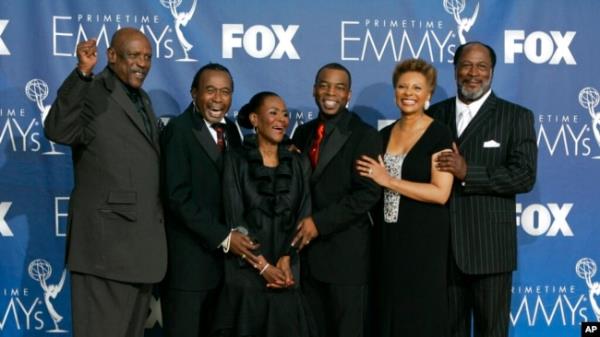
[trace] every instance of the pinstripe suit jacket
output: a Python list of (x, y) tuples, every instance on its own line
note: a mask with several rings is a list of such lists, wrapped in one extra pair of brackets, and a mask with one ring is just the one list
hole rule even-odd
[(517, 244), (516, 233), (515, 194), (531, 191), (535, 182), (537, 159), (537, 150), (532, 112), (528, 109), (499, 98), (492, 92), (460, 137), (456, 135), (456, 105), (454, 97), (433, 105), (428, 111), (433, 117), (443, 122), (450, 128), (461, 153), (467, 164), (467, 172), (464, 182), (455, 181), (452, 195), (449, 202), (451, 222), (451, 249), (458, 267), (466, 274), (486, 274), (511, 271), (516, 269)]

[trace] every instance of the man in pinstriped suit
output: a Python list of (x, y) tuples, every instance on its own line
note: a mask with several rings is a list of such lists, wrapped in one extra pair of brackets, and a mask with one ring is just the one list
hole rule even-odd
[(451, 129), (456, 140), (453, 151), (444, 153), (437, 160), (437, 166), (440, 170), (452, 173), (455, 177), (453, 193), (449, 202), (451, 221), (451, 260), (449, 264), (449, 294), (450, 336), (470, 337), (472, 317), (474, 334), (478, 337), (499, 337), (508, 335), (512, 273), (516, 269), (517, 251), (515, 213), (515, 194), (531, 191), (536, 175), (537, 150), (532, 111), (497, 97), (490, 89), (496, 57), (493, 48), (479, 42), (470, 42), (457, 48), (454, 58), (455, 76), (458, 89), (457, 96), (438, 103), (430, 108), (430, 114), (445, 123)]

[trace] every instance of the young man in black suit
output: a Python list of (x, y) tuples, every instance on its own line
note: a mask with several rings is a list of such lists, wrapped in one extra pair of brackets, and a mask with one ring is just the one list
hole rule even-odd
[(198, 70), (192, 82), (191, 89), (192, 102), (184, 112), (170, 121), (162, 133), (164, 199), (167, 218), (168, 269), (161, 293), (165, 333), (169, 337), (192, 337), (209, 336), (216, 300), (222, 283), (223, 263), (223, 251), (248, 256), (255, 247), (248, 237), (236, 231), (232, 233), (224, 223), (221, 186), (224, 150), (241, 145), (241, 137), (235, 124), (225, 116), (231, 105), (233, 90), (233, 81), (229, 70), (220, 64), (209, 63)]
[(455, 75), (458, 88), (457, 96), (436, 104), (429, 109), (431, 115), (447, 124), (456, 139), (453, 152), (444, 152), (438, 157), (436, 165), (440, 170), (452, 173), (455, 177), (452, 195), (449, 202), (451, 222), (451, 253), (452, 259), (449, 263), (449, 307), (451, 336), (469, 337), (471, 330), (471, 320), (473, 316), (475, 336), (495, 337), (508, 336), (512, 273), (516, 268), (517, 252), (515, 214), (515, 194), (530, 191), (533, 187), (536, 175), (537, 151), (532, 111), (497, 97), (490, 89), (496, 58), (492, 48), (480, 42), (470, 42), (457, 48), (454, 59)]
[(319, 117), (297, 128), (292, 141), (300, 150), (308, 155), (314, 168), (310, 180), (313, 210), (312, 215), (302, 220), (293, 244), (300, 249), (305, 247), (302, 286), (314, 312), (321, 336), (328, 337), (364, 337), (369, 253), (369, 234), (372, 223), (369, 212), (380, 197), (380, 187), (371, 180), (361, 177), (355, 167), (356, 160), (362, 155), (377, 157), (381, 150), (381, 140), (376, 130), (366, 124), (355, 114), (347, 110), (346, 106), (351, 97), (351, 75), (345, 67), (336, 63), (324, 65), (317, 73), (312, 93), (319, 108)]
[(45, 121), (45, 132), (48, 139), (71, 146), (74, 172), (74, 187), (70, 197), (68, 235), (67, 262), (71, 277), (73, 335), (77, 337), (96, 336), (123, 336), (142, 337), (153, 283), (159, 282), (165, 274), (167, 256), (162, 207), (159, 198), (159, 147), (156, 120), (149, 97), (141, 87), (151, 67), (152, 51), (149, 40), (137, 29), (127, 27), (118, 30), (113, 36), (107, 51), (108, 66), (97, 75), (92, 74), (97, 62), (96, 39), (78, 43), (76, 51), (78, 62), (76, 69), (64, 81)]

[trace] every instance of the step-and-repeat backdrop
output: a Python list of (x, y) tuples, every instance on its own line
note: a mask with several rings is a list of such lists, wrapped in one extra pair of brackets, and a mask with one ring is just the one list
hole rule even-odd
[[(600, 260), (600, 205), (599, 171), (600, 163), (600, 44), (598, 38), (600, 2), (593, 0), (506, 1), (502, 0), (330, 0), (326, 1), (276, 0), (156, 0), (134, 1), (5, 0), (0, 2), (0, 336), (71, 336), (69, 277), (64, 265), (67, 208), (73, 181), (69, 148), (49, 142), (43, 135), (42, 122), (64, 77), (74, 68), (76, 43), (91, 38), (97, 38), (101, 56), (96, 71), (107, 63), (104, 54), (111, 35), (121, 26), (134, 26), (147, 34), (154, 51), (153, 68), (144, 86), (149, 93), (159, 116), (177, 116), (190, 101), (189, 88), (194, 72), (209, 60), (227, 65), (235, 78), (235, 91), (231, 117), (255, 92), (269, 89), (281, 93), (291, 110), (290, 134), (297, 125), (316, 117), (317, 111), (311, 93), (316, 70), (327, 62), (339, 62), (347, 66), (353, 74), (353, 96), (350, 107), (376, 128), (400, 116), (394, 103), (391, 76), (396, 61), (417, 56), (433, 63), (440, 72), (434, 102), (455, 95), (452, 60), (457, 45), (469, 40), (483, 40), (495, 48), (498, 58), (492, 86), (498, 95), (534, 110), (539, 152), (538, 180), (533, 192), (519, 196), (516, 206), (519, 246), (519, 270), (515, 273), (510, 325), (512, 336), (579, 336), (581, 321), (600, 321), (600, 275), (596, 274)], [(152, 301), (147, 334), (159, 336), (162, 319), (158, 297)], [(436, 322), (436, 310), (432, 307), (431, 322)]]

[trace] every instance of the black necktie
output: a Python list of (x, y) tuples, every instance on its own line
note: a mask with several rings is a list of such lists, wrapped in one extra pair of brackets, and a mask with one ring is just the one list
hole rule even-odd
[(150, 121), (146, 112), (140, 96), (139, 93), (132, 91), (128, 91), (128, 95), (135, 106), (137, 111), (140, 115), (143, 121), (145, 129), (147, 135), (152, 139), (152, 129)]

